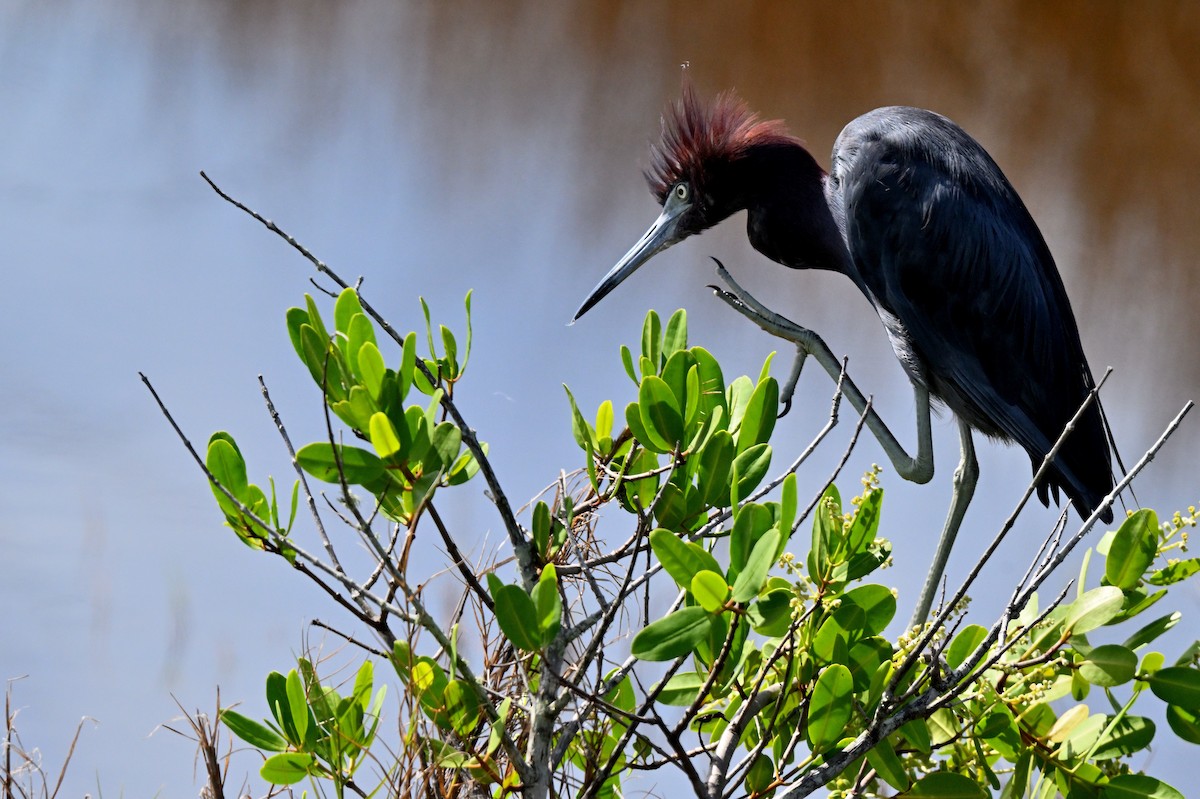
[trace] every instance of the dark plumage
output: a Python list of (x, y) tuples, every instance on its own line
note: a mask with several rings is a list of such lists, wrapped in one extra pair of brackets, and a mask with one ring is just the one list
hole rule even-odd
[[(755, 249), (787, 267), (833, 269), (851, 278), (877, 311), (906, 374), (972, 427), (993, 439), (1020, 443), (1036, 468), (1094, 385), (1065, 289), (1043, 237), (1012, 186), (985, 150), (951, 120), (932, 112), (908, 107), (879, 108), (849, 123), (835, 141), (828, 175), (780, 121), (761, 121), (735, 96), (724, 93), (705, 106), (687, 85), (682, 98), (664, 115), (661, 140), (653, 146), (647, 181), (664, 210), (656, 224), (599, 284), (577, 313), (576, 319), (653, 254), (742, 210), (748, 210), (748, 236)], [(1037, 490), (1044, 504), (1061, 488), (1083, 516), (1089, 515), (1113, 486), (1109, 442), (1098, 401), (1087, 410)]]

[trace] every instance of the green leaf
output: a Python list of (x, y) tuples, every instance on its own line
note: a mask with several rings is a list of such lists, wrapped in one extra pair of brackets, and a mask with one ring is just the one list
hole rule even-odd
[[(215, 433), (210, 439), (207, 452), (206, 466), (218, 483), (237, 499), (245, 504), (248, 493), (248, 484), (245, 461), (228, 433)], [(228, 514), (237, 515), (238, 509), (218, 487), (212, 486), (213, 493), (222, 509)]]
[(261, 723), (229, 709), (220, 711), (220, 721), (226, 725), (238, 738), (259, 749), (275, 752), (287, 751), (288, 746), (287, 742), (273, 730)]
[(381, 460), (375, 455), (367, 450), (348, 446), (340, 446), (336, 449), (327, 442), (315, 442), (302, 447), (296, 454), (297, 461), (304, 470), (323, 482), (336, 483), (340, 481), (338, 469), (339, 458), (347, 483), (357, 485), (366, 485), (378, 479), (383, 475), (385, 468)]
[(693, 359), (689, 351), (683, 350), (670, 354), (662, 371), (661, 378), (671, 390), (676, 405), (683, 419), (685, 408), (696, 403), (690, 401), (687, 388), (689, 372), (693, 365)]
[(340, 293), (335, 302), (334, 318), (335, 322), (335, 329), (339, 332), (348, 335), (351, 327), (351, 320), (356, 314), (363, 315), (363, 310), (356, 292), (353, 288), (346, 288)]
[(408, 333), (404, 340), (403, 344), (400, 370), (397, 373), (397, 387), (398, 399), (403, 402), (413, 382), (416, 366), (416, 331)]
[(917, 782), (906, 796), (919, 797), (936, 797), (936, 799), (987, 799), (988, 794), (979, 784), (965, 776), (953, 772), (939, 771), (927, 775)]
[(682, 415), (674, 394), (668, 385), (663, 379), (653, 375), (644, 378), (639, 389), (638, 402), (639, 410), (644, 427), (654, 444), (665, 451), (672, 451), (683, 438), (684, 431)]
[(721, 611), (730, 593), (730, 589), (723, 576), (713, 571), (704, 570), (695, 574), (691, 580), (690, 589), (692, 594), (700, 605), (705, 610), (710, 613), (717, 613)]
[(380, 458), (387, 459), (397, 455), (403, 450), (396, 430), (388, 416), (382, 412), (377, 412), (370, 418), (369, 429), (369, 436), (372, 444)]
[(290, 712), (298, 740), (303, 741), (307, 737), (309, 718), (309, 711), (306, 693), (298, 672), (294, 669), (287, 674), (285, 685)]
[(383, 379), (386, 369), (383, 357), (378, 348), (373, 342), (365, 342), (359, 350), (357, 356), (358, 371), (372, 399), (378, 401), (381, 394)]
[(961, 630), (955, 637), (946, 651), (946, 660), (951, 669), (958, 669), (986, 638), (988, 630), (978, 625), (969, 625)]
[(854, 612), (856, 619), (861, 612), (861, 623), (856, 622), (855, 627), (862, 630), (864, 635), (869, 636), (876, 635), (882, 632), (894, 617), (896, 609), (896, 600), (890, 589), (884, 586), (871, 584), (858, 587), (844, 594), (838, 612), (849, 613)]
[(652, 549), (665, 570), (681, 588), (690, 588), (694, 575), (703, 570), (709, 570), (718, 573), (722, 570), (713, 556), (702, 547), (694, 543), (680, 540), (674, 533), (660, 528), (651, 532), (649, 538)]
[(767, 506), (755, 503), (747, 503), (741, 507), (729, 537), (729, 574), (732, 580), (743, 569), (757, 541), (772, 525), (772, 514)]
[(1182, 619), (1182, 614), (1177, 611), (1161, 617), (1144, 626), (1127, 639), (1123, 645), (1128, 648), (1135, 650), (1150, 643), (1177, 624)]
[(1088, 591), (1065, 609), (1065, 627), (1074, 634), (1082, 634), (1106, 624), (1120, 614), (1124, 600), (1124, 595), (1119, 587), (1113, 586), (1103, 586)]
[(770, 637), (779, 637), (785, 634), (791, 623), (791, 600), (794, 595), (790, 588), (774, 588), (747, 608), (747, 615), (755, 631)]
[(827, 667), (818, 677), (809, 700), (807, 736), (814, 753), (821, 753), (829, 749), (844, 736), (853, 711), (853, 678), (848, 668), (840, 664), (834, 664)]
[(581, 449), (586, 451), (595, 449), (597, 445), (596, 435), (579, 410), (576, 402), (569, 388), (564, 384), (562, 385), (568, 397), (572, 416), (572, 432), (575, 440)]
[(1100, 799), (1184, 799), (1183, 794), (1171, 786), (1155, 778), (1140, 774), (1123, 774), (1111, 778), (1108, 783), (1101, 787)]
[(911, 781), (903, 764), (892, 745), (890, 737), (881, 741), (868, 751), (866, 756), (868, 761), (882, 779), (895, 789), (902, 792), (907, 790), (911, 786)]
[(631, 402), (626, 407), (626, 423), (636, 441), (649, 451), (656, 453), (663, 454), (670, 451), (670, 446), (656, 436), (652, 436), (642, 420), (641, 411), (637, 402)]
[(537, 651), (541, 645), (540, 626), (536, 607), (530, 596), (519, 585), (502, 585), (492, 591), (497, 621), (506, 637), (518, 648), (527, 651)]
[(626, 372), (635, 385), (639, 384), (639, 380), (633, 363), (632, 352), (626, 345), (621, 345), (620, 350), (621, 359)]
[(447, 683), (443, 695), (451, 727), (460, 737), (465, 738), (473, 731), (478, 722), (480, 715), (480, 705), (477, 693), (469, 683), (461, 680), (452, 680)]
[(458, 456), (462, 441), (462, 434), (458, 427), (450, 421), (445, 421), (438, 424), (433, 430), (430, 443), (431, 453), (436, 455), (436, 464), (428, 463), (430, 457), (426, 456), (427, 468), (449, 469)]
[(672, 315), (668, 321), (664, 335), (663, 346), (663, 355), (669, 359), (676, 352), (687, 349), (687, 318), (685, 309), (678, 309)]
[(752, 763), (748, 770), (744, 783), (747, 791), (752, 795), (759, 795), (768, 789), (775, 779), (775, 767), (771, 757), (760, 753)]
[(767, 443), (773, 430), (778, 414), (778, 405), (779, 389), (778, 382), (773, 378), (768, 377), (757, 385), (748, 400), (738, 432), (737, 447), (739, 454), (754, 445)]
[(1146, 677), (1150, 689), (1157, 697), (1170, 704), (1193, 710), (1200, 710), (1200, 670), (1192, 667), (1174, 666), (1161, 669)]
[(260, 777), (273, 785), (288, 785), (297, 783), (305, 779), (316, 762), (312, 754), (299, 752), (287, 752), (274, 755), (266, 760), (260, 770)]
[(1137, 655), (1131, 650), (1118, 644), (1110, 644), (1097, 647), (1090, 652), (1079, 667), (1079, 674), (1091, 684), (1105, 687), (1110, 687), (1123, 684), (1133, 678), (1137, 665)]
[(771, 528), (758, 539), (744, 567), (738, 575), (732, 589), (732, 600), (743, 605), (758, 594), (766, 582), (768, 573), (777, 560), (776, 553), (781, 535), (777, 528)]
[(772, 452), (770, 445), (763, 443), (754, 445), (737, 455), (734, 459), (731, 471), (738, 501), (740, 502), (750, 495), (763, 479), (770, 467)]
[(1092, 756), (1096, 760), (1104, 760), (1127, 756), (1147, 748), (1152, 741), (1156, 731), (1154, 723), (1148, 718), (1133, 716), (1126, 716), (1116, 723), (1111, 731), (1102, 737)]
[(562, 608), (557, 583), (555, 566), (551, 563), (545, 566), (537, 583), (533, 588), (531, 596), (537, 616), (537, 628), (540, 632), (542, 646), (548, 645), (557, 635), (560, 629)]
[(879, 526), (883, 493), (882, 489), (874, 489), (865, 493), (846, 532), (847, 547), (851, 555), (862, 551), (875, 540)]
[(658, 701), (670, 706), (689, 706), (696, 700), (699, 691), (707, 681), (707, 676), (693, 671), (677, 673), (669, 679), (658, 695)]
[(1181, 739), (1194, 744), (1200, 744), (1200, 711), (1182, 708), (1176, 705), (1167, 704), (1166, 717), (1171, 730)]
[(736, 452), (732, 435), (724, 430), (719, 430), (712, 435), (698, 454), (697, 487), (701, 494), (703, 503), (707, 506), (718, 507), (727, 507), (730, 503), (730, 481), (733, 462)]
[(661, 345), (662, 341), (660, 316), (653, 310), (649, 310), (644, 320), (641, 343), (642, 357), (650, 361), (651, 367), (656, 373), (661, 363)]
[(1171, 585), (1187, 579), (1200, 570), (1200, 558), (1188, 558), (1168, 565), (1151, 573), (1147, 579), (1150, 584), (1157, 585)]
[(1123, 590), (1130, 590), (1138, 585), (1144, 573), (1156, 556), (1158, 540), (1158, 518), (1153, 510), (1143, 509), (1135, 512), (1124, 521), (1110, 544), (1106, 561), (1105, 576), (1108, 583)]
[(632, 655), (647, 661), (670, 661), (694, 651), (708, 636), (710, 629), (710, 615), (702, 607), (692, 606), (682, 608), (649, 624), (634, 637), (631, 646)]

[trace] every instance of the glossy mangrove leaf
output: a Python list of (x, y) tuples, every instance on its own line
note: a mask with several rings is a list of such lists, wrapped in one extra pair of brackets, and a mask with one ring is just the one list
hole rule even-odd
[(728, 387), (726, 394), (726, 404), (729, 420), (728, 430), (732, 433), (739, 431), (746, 408), (754, 389), (755, 385), (749, 378), (743, 375), (735, 379)]
[(626, 373), (635, 385), (639, 384), (639, 379), (633, 361), (632, 353), (628, 346), (621, 344), (620, 351), (622, 363), (625, 369)]
[(668, 681), (659, 694), (658, 698), (660, 702), (670, 706), (689, 706), (694, 702), (700, 690), (707, 681), (707, 675), (692, 671), (676, 673)]
[(293, 668), (285, 678), (285, 688), (290, 714), (298, 741), (304, 741), (307, 736), (309, 725), (309, 709), (305, 689), (298, 672)]
[(1122, 774), (1112, 778), (1102, 787), (1100, 795), (1101, 799), (1184, 799), (1184, 794), (1168, 784), (1148, 775), (1138, 774)]
[(311, 769), (316, 766), (316, 761), (313, 755), (306, 752), (284, 752), (269, 757), (263, 764), (260, 770), (261, 778), (273, 785), (289, 785), (297, 783), (308, 777)]
[(844, 736), (853, 711), (853, 678), (847, 666), (835, 663), (829, 666), (821, 673), (813, 687), (809, 701), (808, 714), (807, 737), (814, 753), (821, 753), (829, 749)]
[(1129, 590), (1136, 587), (1157, 554), (1158, 536), (1158, 518), (1153, 510), (1141, 509), (1126, 518), (1110, 543), (1105, 568), (1105, 578), (1108, 583), (1123, 590)]
[(451, 727), (459, 736), (465, 739), (474, 729), (480, 717), (480, 705), (477, 693), (469, 683), (456, 679), (448, 682), (443, 695)]
[(557, 635), (560, 629), (562, 609), (558, 588), (555, 567), (552, 563), (545, 566), (539, 579), (532, 591), (531, 596), (537, 617), (537, 628), (540, 632), (541, 646), (548, 645)]
[(510, 641), (520, 649), (527, 651), (537, 651), (541, 645), (541, 634), (537, 610), (531, 597), (519, 585), (503, 585), (492, 592), (495, 605), (496, 618), (501, 630)]
[(780, 588), (771, 590), (752, 604), (747, 610), (747, 616), (754, 630), (761, 634), (772, 637), (780, 637), (786, 633), (792, 621), (791, 608), (791, 600), (794, 595), (790, 589)]
[(772, 455), (772, 450), (769, 444), (761, 443), (752, 446), (739, 454), (734, 458), (731, 470), (731, 502), (733, 498), (733, 494), (736, 490), (736, 501), (740, 503), (744, 498), (748, 497), (761, 482), (770, 467)]
[(689, 400), (687, 389), (687, 376), (693, 364), (692, 356), (688, 351), (682, 350), (668, 356), (661, 377), (670, 389), (682, 419), (684, 410), (688, 406)]
[(641, 341), (641, 348), (642, 358), (650, 362), (651, 372), (646, 372), (643, 366), (643, 376), (650, 374), (656, 374), (661, 364), (662, 329), (660, 317), (652, 308), (647, 314), (644, 320)]
[(668, 320), (663, 337), (663, 355), (668, 359), (676, 353), (687, 349), (688, 328), (686, 311), (682, 309), (677, 309)]
[(750, 795), (761, 795), (771, 786), (775, 778), (775, 768), (774, 763), (770, 757), (764, 754), (759, 754), (754, 760), (747, 772), (744, 784)]
[(1168, 704), (1165, 713), (1168, 724), (1173, 732), (1182, 739), (1193, 744), (1200, 744), (1200, 711), (1193, 709), (1187, 709), (1174, 705)]
[(364, 449), (348, 446), (334, 447), (327, 442), (315, 442), (304, 446), (296, 453), (297, 463), (309, 474), (324, 482), (333, 483), (340, 483), (339, 464), (347, 482), (356, 485), (366, 485), (382, 476), (385, 469), (383, 462), (374, 454)]
[(724, 430), (717, 430), (698, 453), (699, 460), (697, 485), (705, 505), (715, 507), (727, 507), (730, 503), (730, 483), (733, 461), (736, 453), (732, 435)]
[(774, 378), (768, 377), (756, 385), (747, 402), (738, 431), (737, 440), (737, 449), (739, 454), (754, 445), (766, 443), (773, 432), (778, 413), (779, 385)]
[(242, 740), (251, 745), (265, 751), (278, 752), (287, 751), (288, 743), (278, 733), (261, 723), (230, 709), (225, 709), (220, 712), (220, 721)]
[(668, 661), (694, 652), (710, 634), (710, 615), (703, 607), (691, 606), (682, 608), (649, 624), (635, 635), (631, 645), (632, 654), (640, 659), (648, 661)]
[(357, 357), (358, 372), (371, 398), (376, 400), (380, 399), (386, 366), (383, 357), (378, 348), (373, 342), (367, 342), (358, 350)]
[(1124, 600), (1124, 595), (1120, 588), (1111, 585), (1096, 588), (1088, 591), (1065, 609), (1065, 626), (1075, 634), (1082, 634), (1106, 624), (1115, 618), (1121, 611)]
[[(438, 424), (433, 429), (430, 443), (431, 453), (436, 455), (436, 464), (427, 463), (427, 468), (434, 468), (447, 469), (455, 462), (462, 444), (462, 434), (458, 427), (450, 421), (445, 421)], [(424, 460), (429, 461), (428, 454)]]
[(885, 782), (897, 791), (906, 791), (911, 785), (911, 781), (903, 764), (893, 746), (891, 737), (881, 741), (866, 753), (867, 760)]
[(1137, 656), (1132, 650), (1122, 645), (1110, 644), (1095, 647), (1079, 666), (1079, 674), (1091, 684), (1106, 687), (1110, 687), (1123, 684), (1133, 678), (1137, 665)]
[(681, 410), (670, 387), (662, 378), (652, 375), (643, 378), (638, 395), (638, 405), (644, 429), (655, 445), (664, 451), (673, 451), (682, 439), (684, 431)]
[(988, 795), (987, 791), (975, 781), (958, 773), (945, 771), (937, 771), (929, 774), (919, 780), (912, 788), (906, 796), (934, 799), (987, 799)]
[(1165, 567), (1154, 571), (1147, 578), (1147, 582), (1153, 585), (1163, 586), (1177, 583), (1185, 580), (1200, 571), (1200, 558), (1190, 558), (1173, 563)]
[(1163, 701), (1173, 705), (1195, 710), (1200, 709), (1200, 670), (1194, 667), (1174, 666), (1160, 669), (1145, 677), (1152, 692)]
[(722, 571), (714, 557), (700, 545), (679, 539), (675, 533), (665, 529), (656, 529), (650, 533), (649, 540), (656, 557), (673, 580), (682, 588), (690, 588), (693, 577), (702, 570), (708, 570), (718, 573)]
[(772, 514), (766, 506), (758, 503), (747, 503), (741, 507), (729, 537), (730, 577), (734, 578), (744, 567), (757, 541), (772, 525)]
[(1146, 749), (1152, 741), (1156, 732), (1155, 724), (1148, 718), (1136, 716), (1125, 716), (1116, 723), (1113, 728), (1101, 737), (1092, 757), (1096, 760), (1104, 760), (1127, 756)]
[(958, 669), (985, 639), (987, 635), (987, 629), (977, 625), (968, 625), (957, 634), (946, 651), (945, 657), (948, 665), (953, 669)]
[(639, 403), (631, 402), (626, 407), (626, 423), (637, 442), (650, 451), (660, 454), (664, 454), (670, 451), (670, 446), (656, 435), (652, 436), (643, 421)]
[(729, 596), (730, 588), (722, 575), (714, 571), (702, 570), (693, 576), (690, 586), (691, 592), (700, 606), (710, 613), (717, 613), (722, 610)]
[[(227, 433), (216, 433), (210, 438), (206, 458), (206, 467), (220, 485), (236, 499), (246, 505), (248, 500), (248, 482), (245, 462), (236, 446)], [(229, 500), (224, 491), (215, 486), (211, 486), (215, 498), (222, 509), (228, 515), (236, 517), (239, 512), (235, 504)]]
[(862, 499), (846, 532), (847, 548), (850, 553), (857, 553), (862, 551), (876, 539), (880, 521), (881, 506), (883, 495), (882, 489), (874, 489), (867, 492)]
[(756, 596), (766, 583), (767, 575), (776, 561), (776, 553), (781, 535), (777, 528), (771, 528), (757, 540), (749, 557), (733, 584), (732, 591), (732, 600), (740, 604), (744, 604)]

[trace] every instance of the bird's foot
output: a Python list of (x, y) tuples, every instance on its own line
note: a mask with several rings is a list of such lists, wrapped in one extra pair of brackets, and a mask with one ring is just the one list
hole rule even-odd
[(718, 275), (728, 288), (713, 284), (709, 286), (720, 299), (768, 333), (796, 345), (796, 355), (788, 380), (781, 388), (780, 401), (782, 408), (779, 417), (786, 415), (791, 408), (794, 391), (806, 358), (820, 340), (814, 332), (769, 309), (738, 284), (719, 259), (713, 257)]

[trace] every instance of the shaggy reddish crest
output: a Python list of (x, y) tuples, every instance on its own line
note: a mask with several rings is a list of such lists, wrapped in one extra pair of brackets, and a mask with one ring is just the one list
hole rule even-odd
[(687, 180), (697, 190), (705, 174), (716, 163), (737, 161), (751, 146), (778, 143), (802, 144), (800, 140), (788, 133), (781, 120), (762, 120), (741, 99), (731, 92), (722, 92), (708, 105), (698, 98), (690, 82), (685, 82), (681, 99), (672, 103), (662, 118), (661, 139), (651, 147), (651, 166), (644, 173), (652, 191), (661, 204), (670, 188), (681, 180)]

